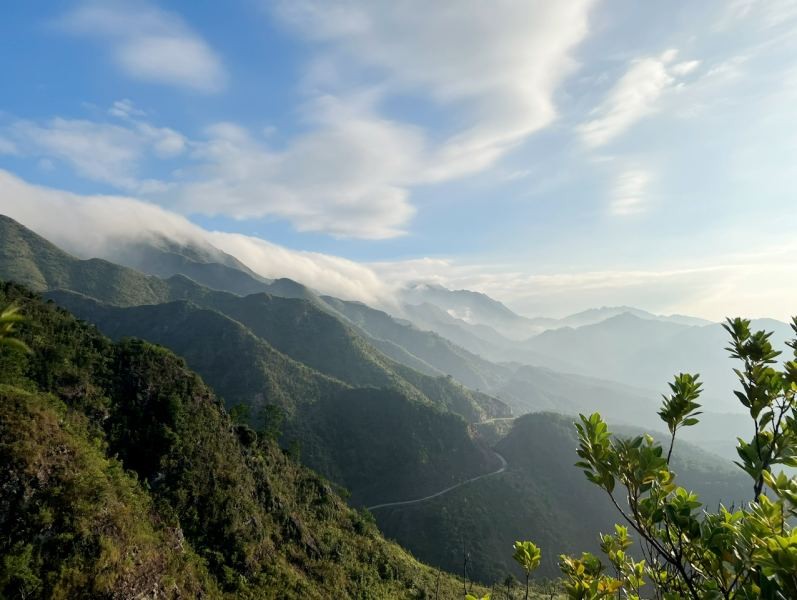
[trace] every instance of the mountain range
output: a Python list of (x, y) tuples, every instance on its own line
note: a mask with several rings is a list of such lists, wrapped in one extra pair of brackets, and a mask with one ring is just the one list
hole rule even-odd
[[(592, 501), (574, 464), (573, 415), (599, 411), (612, 423), (656, 430), (657, 388), (662, 390), (684, 355), (705, 367), (709, 383), (728, 365), (715, 334), (722, 328), (680, 316), (662, 317), (641, 311), (604, 308), (559, 320), (525, 318), (483, 294), (418, 285), (402, 298), (394, 314), (356, 302), (321, 295), (294, 280), (262, 278), (233, 257), (210, 247), (193, 246), (166, 239), (147, 240), (116, 250), (123, 265), (103, 259), (78, 260), (8, 217), (0, 217), (0, 278), (25, 284), (97, 328), (120, 345), (135, 337), (166, 347), (184, 359), (218, 395), (223, 406), (262, 437), (275, 438), (286, 451), (348, 493), (350, 505), (361, 507), (434, 496), (433, 501), (373, 511), (380, 528), (425, 561), (449, 570), (455, 569), (465, 536), (475, 558), (471, 575), (489, 582), (512, 569), (504, 548), (513, 535), (542, 540), (555, 552), (587, 547), (609, 520), (605, 505)], [(738, 497), (738, 479), (725, 459), (690, 448), (683, 456), (700, 458), (682, 463), (683, 476), (710, 499)], [(726, 453), (731, 431), (744, 426), (740, 415), (728, 415), (719, 427), (696, 426), (690, 440), (710, 450)], [(710, 409), (725, 413), (730, 405), (711, 399)], [(559, 537), (544, 533), (561, 523)], [(504, 335), (515, 322), (514, 340)]]

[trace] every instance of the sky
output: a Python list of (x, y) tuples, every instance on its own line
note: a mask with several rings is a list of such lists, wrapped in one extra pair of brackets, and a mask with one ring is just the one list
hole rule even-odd
[(380, 304), (411, 280), (485, 292), (524, 314), (558, 316), (599, 305), (631, 305), (661, 313), (684, 313), (718, 320), (727, 315), (787, 317), (797, 311), (797, 34), (797, 0), (744, 0), (636, 2), (628, 0), (422, 1), (243, 0), (224, 2), (70, 1), (8, 3), (0, 20), (0, 209), (81, 256), (100, 255), (121, 237), (153, 232), (202, 238), (233, 254), (264, 275), (293, 277), (324, 292)]

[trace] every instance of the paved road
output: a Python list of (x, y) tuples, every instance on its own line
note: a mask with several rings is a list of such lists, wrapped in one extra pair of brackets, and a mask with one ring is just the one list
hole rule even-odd
[(516, 419), (518, 417), (513, 416), (511, 417), (496, 417), (481, 421), (475, 423), (475, 425), (479, 425), (484, 424), (501, 421), (512, 421)]
[(368, 510), (372, 511), (378, 509), (387, 507), (406, 506), (421, 503), (436, 498), (470, 483), (502, 473), (506, 470), (507, 462), (501, 454), (495, 451), (495, 455), (499, 458), (501, 465), (499, 469), (495, 471), (477, 476), (425, 497), (411, 500), (385, 503), (367, 507)]

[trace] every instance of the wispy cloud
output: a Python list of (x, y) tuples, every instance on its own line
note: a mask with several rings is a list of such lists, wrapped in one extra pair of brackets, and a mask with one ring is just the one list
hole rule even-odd
[(109, 46), (113, 60), (128, 75), (139, 80), (187, 88), (206, 93), (217, 92), (225, 87), (227, 76), (222, 61), (209, 45), (177, 15), (146, 3), (129, 3), (114, 1), (89, 0), (79, 4), (76, 9), (64, 16), (58, 23), (62, 30), (76, 35), (99, 39)]
[(632, 169), (621, 172), (617, 177), (611, 192), (612, 197), (610, 207), (610, 212), (615, 215), (622, 216), (637, 214), (644, 211), (646, 207), (646, 192), (651, 179), (650, 173), (641, 169)]
[(114, 104), (110, 114), (121, 114), (123, 122), (102, 122), (79, 119), (67, 119), (58, 117), (41, 122), (20, 119), (13, 122), (5, 129), (5, 134), (11, 139), (18, 154), (29, 155), (46, 160), (57, 160), (72, 167), (79, 175), (87, 179), (108, 184), (126, 191), (146, 192), (161, 191), (168, 187), (168, 183), (139, 177), (139, 166), (149, 154), (162, 158), (171, 158), (183, 153), (187, 140), (179, 133), (169, 128), (157, 127), (131, 116), (139, 112), (129, 101), (123, 112), (119, 103)]
[(600, 105), (593, 112), (592, 118), (579, 126), (578, 131), (585, 145), (592, 148), (604, 145), (621, 135), (633, 125), (656, 110), (657, 103), (664, 93), (678, 84), (680, 79), (693, 71), (701, 64), (696, 60), (674, 63), (677, 54), (676, 50), (668, 50), (658, 57), (651, 57), (639, 59), (632, 62), (625, 73), (617, 82)]
[(276, 3), (276, 14), (300, 34), (319, 44), (319, 56), (308, 74), (310, 89), (346, 89), (376, 86), (383, 94), (404, 93), (443, 109), (447, 117), (442, 129), (453, 132), (430, 151), (426, 178), (441, 180), (483, 170), (528, 136), (551, 123), (557, 114), (553, 96), (558, 86), (577, 66), (569, 54), (588, 34), (588, 15), (593, 0), (553, 3), (540, 0), (486, 3), (469, 0), (455, 4), (419, 2), (329, 2), (317, 0), (293, 0)]
[[(85, 131), (86, 137), (119, 142), (118, 152), (109, 151), (94, 164), (81, 159), (82, 150), (58, 152), (56, 156), (76, 167), (83, 176), (112, 183), (125, 192), (138, 191), (131, 178), (140, 150), (132, 147), (141, 137), (161, 140), (151, 145), (158, 155), (169, 157), (191, 146), (180, 179), (164, 199), (185, 212), (246, 218), (277, 217), (291, 222), (298, 231), (321, 231), (335, 236), (380, 239), (403, 235), (416, 210), (410, 199), (413, 187), (460, 178), (486, 169), (531, 134), (550, 124), (556, 115), (553, 97), (558, 85), (576, 67), (569, 54), (587, 34), (587, 19), (592, 0), (558, 3), (539, 1), (490, 5), (470, 1), (454, 10), (443, 5), (414, 2), (380, 5), (368, 2), (342, 3), (301, 0), (272, 5), (281, 22), (311, 42), (316, 52), (305, 72), (302, 103), (297, 113), (304, 131), (274, 149), (264, 135), (255, 135), (237, 123), (217, 123), (206, 128), (202, 138), (189, 141), (150, 126), (127, 99), (116, 102), (109, 112), (129, 124), (124, 129)], [(75, 32), (107, 31), (118, 53), (127, 56), (152, 36), (196, 38), (176, 16), (148, 7), (129, 15), (118, 4), (83, 3), (64, 23)], [(448, 115), (439, 129), (386, 116), (385, 105), (396, 96), (409, 94), (420, 104)], [(26, 132), (38, 140), (38, 148), (52, 152), (54, 143), (38, 130)], [(213, 71), (213, 61), (197, 61), (197, 72)], [(170, 77), (167, 57), (158, 76)]]
[(414, 210), (408, 201), (408, 191), (402, 186), (420, 166), (416, 161), (422, 141), (417, 132), (380, 118), (363, 114), (353, 117), (335, 103), (335, 107), (318, 105), (316, 118), (325, 120), (324, 130), (295, 138), (286, 148), (276, 151), (241, 127), (226, 122), (208, 128), (206, 140), (197, 143), (192, 156), (197, 166), (186, 174), (189, 180), (181, 189), (179, 204), (184, 210), (209, 214), (227, 214), (239, 218), (273, 216), (287, 219), (300, 231), (322, 231), (338, 236), (378, 239), (401, 235)]
[(718, 20), (718, 28), (728, 28), (732, 23), (743, 21), (748, 23), (754, 22), (760, 27), (767, 29), (779, 26), (790, 21), (797, 21), (797, 3), (792, 0), (734, 0), (728, 2), (724, 13)]

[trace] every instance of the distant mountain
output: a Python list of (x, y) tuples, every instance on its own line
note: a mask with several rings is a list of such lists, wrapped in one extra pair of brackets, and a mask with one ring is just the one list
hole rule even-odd
[(422, 564), (396, 545), (384, 539), (368, 517), (349, 508), (329, 482), (301, 466), (272, 441), (231, 420), (208, 387), (171, 352), (136, 339), (113, 343), (60, 309), (11, 284), (0, 284), (0, 307), (15, 303), (28, 320), (18, 333), (33, 351), (29, 354), (12, 350), (0, 354), (0, 487), (3, 496), (0, 505), (0, 595), (4, 598), (284, 598), (288, 600), (319, 600), (331, 598), (375, 598), (459, 597), (462, 582)]
[(598, 411), (618, 422), (630, 424), (646, 424), (655, 416), (658, 405), (658, 395), (650, 390), (623, 385), (607, 380), (575, 374), (566, 374), (548, 368), (531, 366), (515, 363), (493, 363), (454, 344), (436, 334), (396, 320), (385, 313), (355, 302), (345, 302), (324, 296), (325, 301), (372, 337), (373, 343), (389, 340), (394, 348), (401, 348), (415, 357), (419, 357), (439, 372), (447, 373), (472, 388), (477, 388), (501, 399), (513, 409), (516, 414), (539, 411), (552, 411), (574, 415)]
[(440, 285), (416, 283), (408, 286), (401, 292), (402, 311), (412, 320), (444, 335), (470, 349), (482, 346), (484, 356), (504, 353), (517, 342), (539, 334), (547, 330), (593, 324), (622, 314), (629, 313), (644, 319), (657, 320), (686, 324), (709, 324), (705, 320), (677, 315), (663, 316), (626, 306), (591, 309), (562, 318), (542, 317), (527, 317), (514, 312), (502, 303), (482, 293), (465, 290), (450, 290)]
[[(509, 464), (505, 472), (476, 481), (424, 503), (374, 510), (377, 521), (387, 536), (398, 541), (421, 559), (449, 570), (461, 569), (463, 548), (470, 556), (469, 565), (474, 578), (484, 581), (502, 580), (508, 572), (521, 577), (509, 551), (515, 539), (531, 539), (541, 546), (543, 555), (539, 576), (558, 577), (557, 558), (560, 553), (599, 552), (598, 533), (612, 531), (613, 524), (622, 522), (605, 493), (587, 481), (581, 469), (575, 467), (577, 442), (573, 419), (552, 414), (540, 413), (519, 417), (495, 447)], [(673, 463), (679, 485), (698, 492), (706, 506), (715, 506), (721, 501), (727, 505), (748, 501), (752, 492), (748, 477), (730, 462), (704, 452), (692, 445), (682, 442), (676, 444)], [(640, 429), (612, 428), (621, 436), (639, 435)]]
[[(460, 319), (456, 319), (437, 306), (427, 303), (415, 305), (408, 304), (403, 305), (401, 314), (422, 329), (435, 332), (477, 355), (494, 362), (519, 361), (517, 351), (522, 341), (508, 339), (489, 326), (468, 323)], [(578, 369), (573, 365), (542, 353), (536, 354), (527, 349), (523, 349), (523, 360), (529, 364), (544, 366), (564, 372), (574, 372)], [(545, 329), (535, 328), (541, 332)]]
[(467, 290), (450, 290), (440, 285), (423, 283), (415, 283), (407, 286), (401, 293), (401, 299), (404, 303), (413, 305), (430, 304), (437, 307), (452, 317), (472, 325), (480, 325), (489, 327), (509, 339), (522, 339), (543, 330), (548, 320), (532, 320), (517, 314), (500, 302), (484, 294)]
[(434, 368), (438, 372), (449, 375), (471, 388), (484, 390), (491, 389), (509, 373), (505, 370), (431, 332), (421, 330), (409, 323), (398, 321), (386, 313), (369, 307), (359, 302), (348, 302), (326, 296), (322, 298), (326, 303), (376, 340), (388, 341), (405, 350)]
[[(699, 372), (704, 383), (704, 402), (707, 409), (715, 412), (740, 411), (740, 406), (731, 392), (737, 384), (732, 368), (736, 366), (725, 349), (729, 337), (720, 324), (693, 326), (672, 322), (640, 318), (629, 313), (623, 313), (598, 323), (575, 328), (563, 328), (544, 332), (522, 344), (522, 349), (514, 352), (520, 361), (543, 353), (577, 366), (580, 373), (621, 382), (634, 386), (655, 387), (661, 390), (674, 374), (681, 372)], [(785, 342), (792, 332), (787, 324), (774, 320), (762, 319), (753, 321), (753, 328), (774, 331), (773, 343), (781, 349), (786, 349)]]
[(684, 325), (709, 325), (711, 321), (695, 317), (680, 315), (659, 315), (629, 306), (615, 306), (590, 309), (559, 319), (552, 323), (551, 329), (563, 327), (578, 327), (600, 323), (605, 320), (625, 314), (629, 314), (642, 319), (661, 321)]

